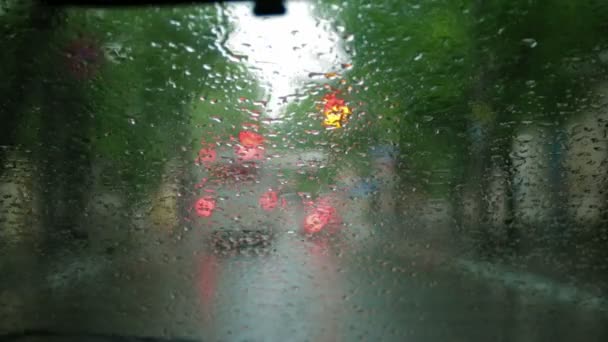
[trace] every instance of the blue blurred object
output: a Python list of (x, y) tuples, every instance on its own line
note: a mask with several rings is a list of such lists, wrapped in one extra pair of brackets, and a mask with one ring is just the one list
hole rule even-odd
[(392, 161), (396, 160), (396, 159), (399, 154), (399, 150), (397, 146), (392, 145), (389, 144), (379, 145), (369, 147), (369, 153), (373, 161)]
[(378, 182), (374, 180), (369, 180), (363, 179), (354, 186), (349, 190), (349, 195), (353, 197), (365, 197), (370, 196), (374, 192), (378, 190)]

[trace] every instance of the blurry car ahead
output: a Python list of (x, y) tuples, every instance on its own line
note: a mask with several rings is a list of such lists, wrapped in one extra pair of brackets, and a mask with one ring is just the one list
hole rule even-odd
[(212, 232), (214, 244), (219, 249), (232, 249), (247, 246), (266, 246), (275, 232), (281, 216), (279, 199), (277, 191), (277, 179), (274, 173), (264, 167), (264, 159), (265, 151), (260, 142), (253, 141), (258, 135), (253, 133), (240, 138), (246, 143), (229, 143), (221, 145), (206, 145), (199, 153), (197, 160), (198, 168), (195, 177), (200, 181), (195, 185), (196, 197), (194, 210), (198, 220), (202, 222), (204, 228)]

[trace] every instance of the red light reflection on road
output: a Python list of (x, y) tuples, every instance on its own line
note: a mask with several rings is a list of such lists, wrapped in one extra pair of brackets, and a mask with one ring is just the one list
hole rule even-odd
[(308, 214), (306, 216), (304, 220), (304, 232), (312, 234), (317, 233), (325, 228), (329, 225), (339, 225), (342, 221), (331, 201), (331, 199), (327, 197), (323, 197), (314, 202), (305, 202), (305, 205), (309, 206)]
[(202, 257), (199, 266), (199, 271), (197, 279), (199, 298), (202, 308), (204, 322), (208, 324), (212, 323), (213, 311), (213, 305), (214, 297), (216, 294), (219, 268), (218, 267), (218, 261), (216, 255), (206, 255)]
[(346, 288), (343, 283), (339, 269), (339, 263), (336, 259), (336, 255), (328, 236), (316, 236), (315, 238), (307, 241), (306, 250), (307, 261), (314, 273), (318, 288), (322, 293), (321, 297), (324, 303), (328, 304), (326, 308), (315, 319), (316, 323), (324, 328), (314, 340), (319, 341), (338, 341), (345, 340), (341, 334), (336, 318), (345, 314), (344, 305), (340, 305), (336, 298), (343, 298), (346, 294)]
[(196, 214), (200, 217), (211, 217), (215, 208), (216, 208), (216, 202), (214, 198), (210, 196), (205, 196), (200, 198), (199, 198), (195, 204), (194, 208), (196, 212)]
[(217, 153), (214, 148), (206, 147), (199, 150), (198, 156), (196, 159), (196, 164), (202, 164), (206, 166), (216, 161), (217, 155)]
[(275, 191), (271, 190), (262, 194), (259, 199), (259, 203), (263, 210), (267, 211), (271, 211), (275, 209), (278, 205), (278, 193)]
[(327, 218), (319, 213), (315, 211), (311, 212), (305, 217), (304, 224), (304, 229), (306, 233), (316, 233), (322, 230), (329, 222)]

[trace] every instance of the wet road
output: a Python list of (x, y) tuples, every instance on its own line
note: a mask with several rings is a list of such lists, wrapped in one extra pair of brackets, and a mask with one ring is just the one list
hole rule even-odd
[(2, 273), (13, 275), (3, 282), (0, 327), (3, 332), (31, 329), (88, 334), (107, 334), (230, 341), (376, 341), (605, 341), (608, 333), (606, 312), (554, 299), (550, 296), (525, 291), (460, 272), (451, 266), (420, 254), (394, 250), (371, 238), (356, 251), (344, 237), (312, 240), (295, 233), (279, 234), (269, 248), (211, 253), (205, 246), (201, 229), (171, 233), (138, 231), (132, 238), (138, 244), (75, 246), (35, 259), (25, 255), (2, 261)]

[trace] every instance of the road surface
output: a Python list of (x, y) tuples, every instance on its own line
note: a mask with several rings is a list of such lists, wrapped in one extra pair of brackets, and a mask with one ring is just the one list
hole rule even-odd
[(171, 233), (143, 231), (133, 233), (131, 242), (88, 245), (77, 242), (46, 253), (33, 254), (22, 249), (11, 251), (11, 259), (3, 260), (0, 269), (5, 276), (0, 293), (0, 330), (4, 333), (32, 330), (66, 333), (190, 338), (196, 340), (243, 341), (547, 341), (607, 341), (608, 331), (606, 311), (519, 288), (468, 273), (419, 253), (410, 253), (402, 247), (391, 247), (378, 234), (356, 249), (343, 236), (317, 239), (307, 238), (293, 230), (277, 236), (269, 247), (213, 252), (207, 246), (202, 228)]

